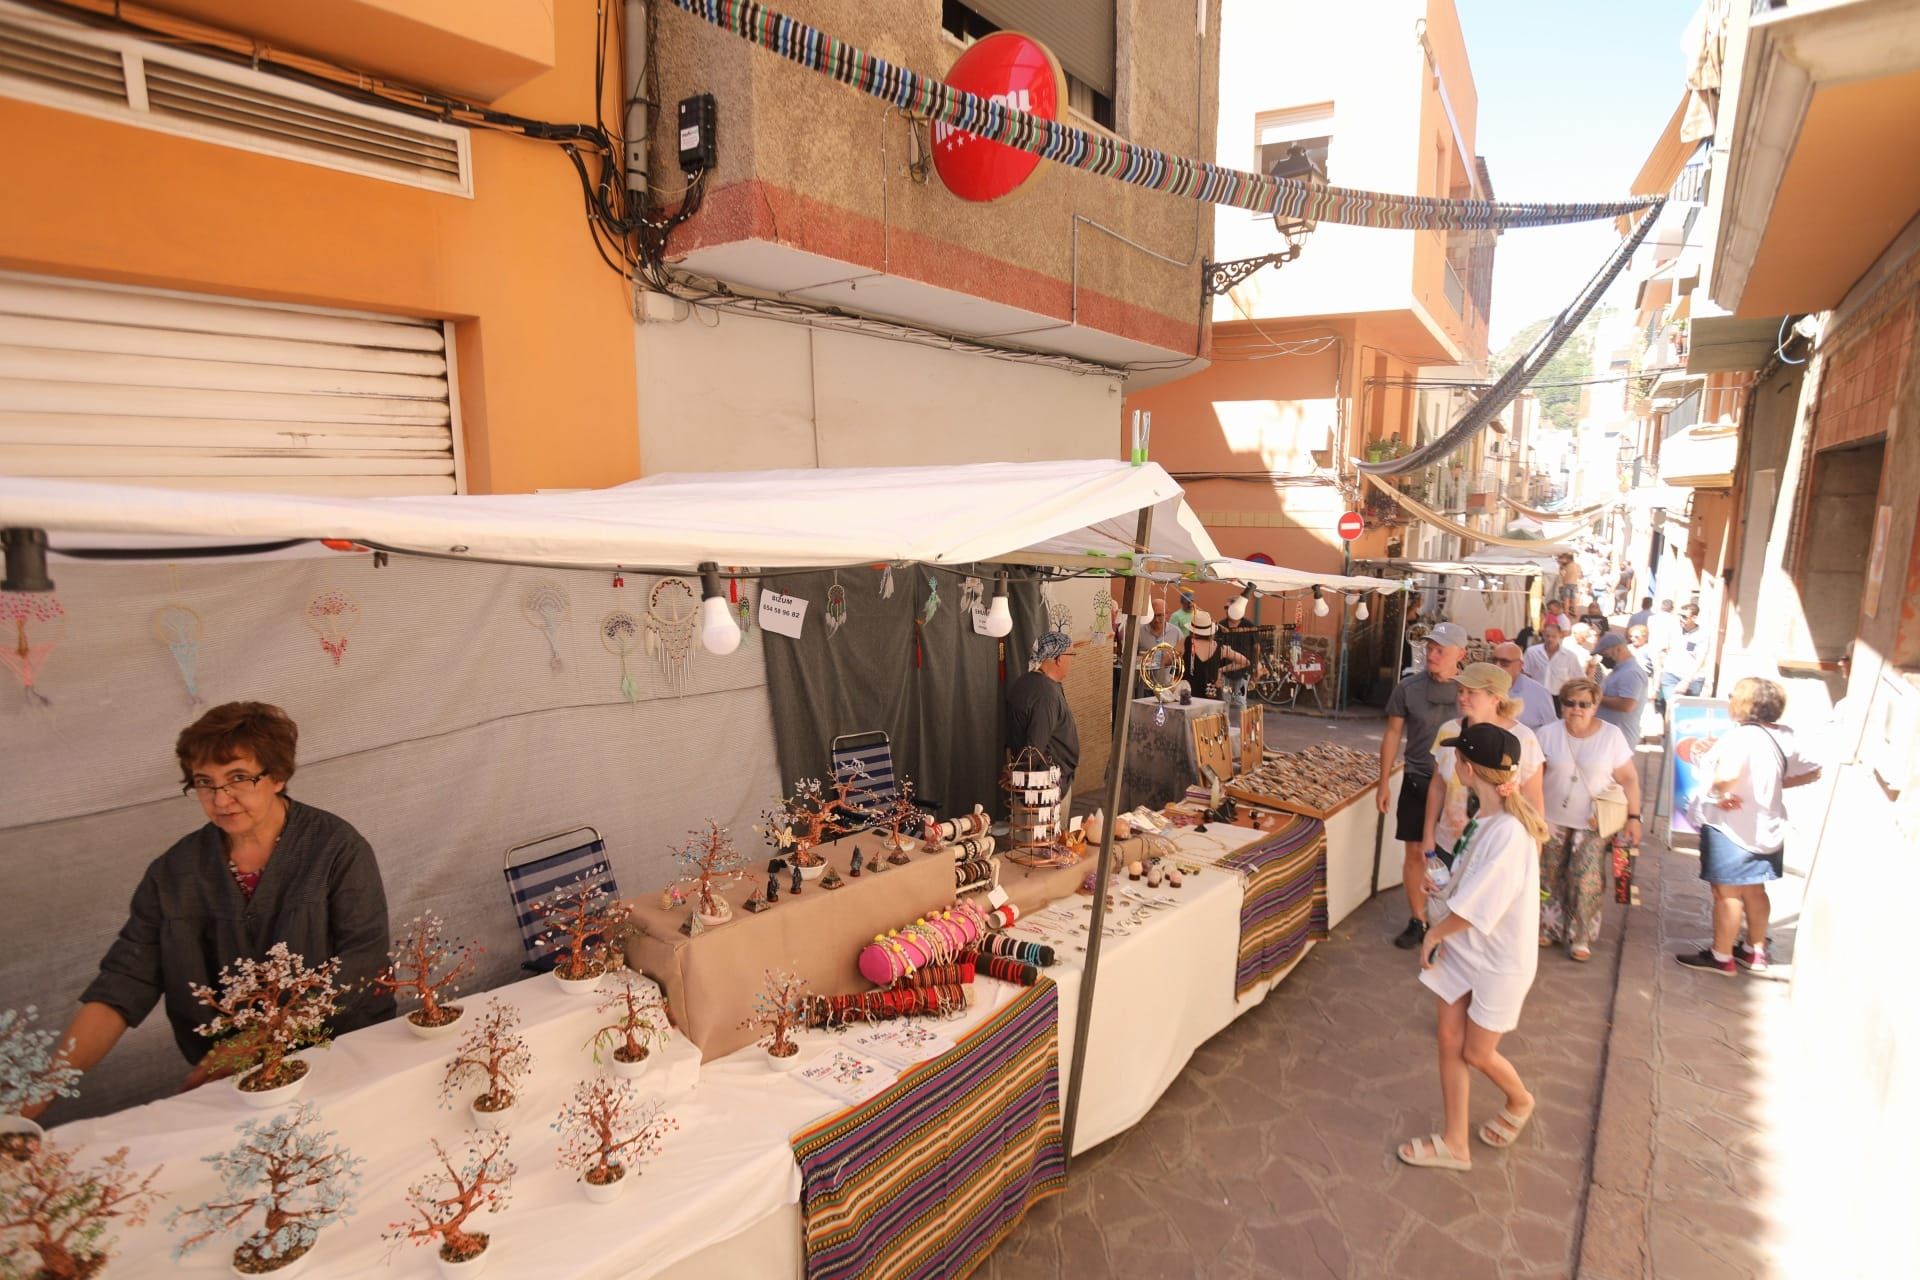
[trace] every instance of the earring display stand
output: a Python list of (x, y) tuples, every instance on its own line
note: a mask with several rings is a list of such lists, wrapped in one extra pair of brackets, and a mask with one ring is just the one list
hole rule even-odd
[(1249, 705), (1242, 709), (1240, 732), (1240, 761), (1238, 773), (1249, 774), (1257, 770), (1264, 761), (1265, 742), (1264, 737), (1264, 707)]
[(1225, 779), (1233, 775), (1233, 756), (1227, 716), (1224, 712), (1191, 718), (1189, 726), (1192, 737), (1195, 761), (1205, 777), (1205, 769), (1211, 767), (1218, 778)]

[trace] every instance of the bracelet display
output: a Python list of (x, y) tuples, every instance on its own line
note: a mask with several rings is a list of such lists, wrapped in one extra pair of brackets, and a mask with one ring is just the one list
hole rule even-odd
[(837, 996), (812, 995), (807, 998), (805, 1009), (806, 1026), (817, 1028), (834, 1028), (855, 1023), (886, 1021), (908, 1016), (934, 1016), (959, 1014), (967, 1008), (969, 998), (967, 986), (951, 985), (880, 990)]
[(889, 987), (927, 965), (954, 964), (968, 946), (988, 932), (987, 913), (965, 900), (949, 908), (920, 917), (910, 924), (875, 936), (873, 942), (861, 950), (856, 960), (861, 974), (877, 986)]

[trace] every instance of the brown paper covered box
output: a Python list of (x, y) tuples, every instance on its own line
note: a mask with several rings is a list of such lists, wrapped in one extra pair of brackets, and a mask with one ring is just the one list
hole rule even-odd
[[(874, 936), (954, 901), (954, 859), (951, 851), (910, 853), (911, 863), (852, 879), (848, 874), (853, 849), (858, 846), (868, 860), (883, 855), (880, 836), (864, 833), (820, 847), (846, 884), (836, 891), (823, 888), (819, 880), (809, 881), (797, 898), (790, 894), (788, 873), (780, 876), (781, 900), (759, 915), (746, 912), (743, 904), (766, 880), (765, 861), (757, 862), (754, 876), (726, 892), (734, 919), (692, 938), (681, 932), (691, 908), (662, 909), (657, 891), (633, 901), (636, 929), (627, 946), (628, 963), (660, 982), (679, 1030), (700, 1048), (706, 1061), (753, 1043), (757, 1033), (739, 1026), (750, 1014), (768, 968), (787, 969), (804, 976), (814, 993), (829, 995), (863, 992), (873, 987), (858, 971), (857, 955)], [(1033, 870), (1002, 862), (1001, 885), (1024, 915), (1076, 890), (1094, 862), (1091, 854), (1080, 866)], [(1115, 848), (1116, 863), (1123, 866), (1125, 842)]]

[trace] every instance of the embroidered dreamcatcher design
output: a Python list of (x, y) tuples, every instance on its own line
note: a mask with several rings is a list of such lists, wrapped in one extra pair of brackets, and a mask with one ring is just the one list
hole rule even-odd
[(629, 655), (640, 645), (642, 627), (632, 614), (623, 610), (616, 610), (604, 615), (598, 629), (603, 646), (619, 658), (621, 674), (620, 692), (631, 703), (637, 703), (637, 688), (630, 672), (627, 660)]
[(881, 573), (881, 579), (879, 589), (879, 595), (882, 600), (891, 599), (895, 590), (895, 583), (892, 563), (886, 563), (875, 566)]
[(825, 615), (828, 637), (836, 635), (841, 626), (845, 624), (847, 614), (846, 595), (835, 571), (826, 599)]
[(1105, 633), (1111, 630), (1112, 606), (1113, 602), (1111, 593), (1105, 581), (1096, 582), (1093, 604), (1094, 630), (1096, 634)]
[(361, 608), (347, 592), (336, 588), (330, 588), (314, 596), (305, 609), (305, 623), (314, 631), (323, 649), (330, 655), (335, 666), (340, 665), (348, 644), (349, 635), (360, 619)]
[(985, 590), (983, 581), (979, 577), (970, 576), (963, 578), (961, 583), (959, 605), (962, 615), (970, 616), (981, 610), (985, 603)]
[(564, 585), (552, 580), (543, 579), (528, 585), (522, 595), (522, 611), (529, 625), (542, 632), (550, 648), (550, 668), (555, 674), (564, 670), (564, 663), (558, 648), (557, 639), (564, 625), (570, 619), (570, 597)]
[(65, 629), (66, 611), (52, 592), (0, 592), (0, 660), (21, 682), (29, 706), (50, 706), (52, 701), (36, 689), (37, 676), (56, 647)]
[(203, 636), (203, 625), (198, 613), (180, 602), (169, 602), (156, 609), (151, 619), (153, 634), (167, 649), (180, 672), (192, 706), (198, 707), (204, 704), (197, 687), (197, 662), (200, 642)]
[(922, 611), (921, 620), (923, 624), (930, 624), (941, 602), (936, 579), (933, 573), (929, 572), (926, 575), (929, 591), (928, 596)]
[(692, 585), (682, 578), (669, 577), (658, 580), (649, 592), (646, 627), (646, 645), (670, 688), (683, 693), (690, 674), (693, 650), (696, 638), (700, 597)]

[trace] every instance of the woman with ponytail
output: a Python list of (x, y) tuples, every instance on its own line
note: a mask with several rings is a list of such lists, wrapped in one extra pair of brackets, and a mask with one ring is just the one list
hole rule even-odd
[(1479, 1070), (1505, 1094), (1505, 1107), (1477, 1130), (1482, 1143), (1497, 1148), (1511, 1147), (1529, 1121), (1536, 1102), (1511, 1063), (1497, 1051), (1501, 1036), (1514, 1028), (1538, 966), (1539, 845), (1548, 833), (1545, 820), (1514, 783), (1521, 755), (1517, 736), (1498, 725), (1480, 722), (1438, 745), (1454, 749), (1454, 776), (1479, 802), (1478, 816), (1470, 821), (1448, 881), (1435, 889), (1435, 897), (1447, 903), (1447, 918), (1431, 925), (1420, 948), (1421, 982), (1436, 994), (1438, 1060), (1445, 1118), (1442, 1131), (1401, 1144), (1397, 1155), (1408, 1165), (1464, 1171), (1471, 1167), (1468, 1108), (1471, 1070)]

